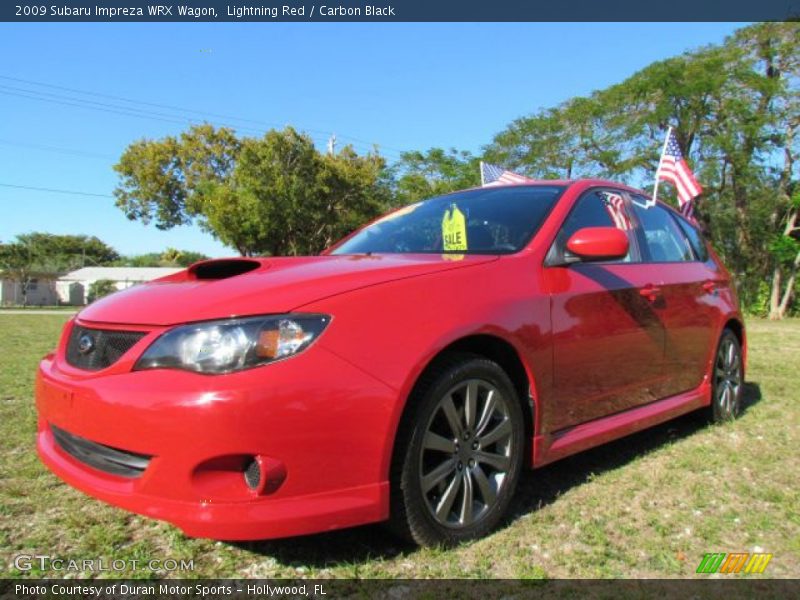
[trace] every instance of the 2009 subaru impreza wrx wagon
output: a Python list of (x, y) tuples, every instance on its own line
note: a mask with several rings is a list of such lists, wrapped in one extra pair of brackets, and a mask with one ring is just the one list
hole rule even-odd
[(742, 402), (746, 334), (729, 274), (692, 224), (663, 204), (650, 205), (641, 192), (603, 180), (583, 180), (481, 188), (451, 194), (404, 207), (366, 226), (316, 257), (220, 259), (198, 263), (179, 273), (114, 294), (87, 307), (66, 325), (57, 350), (43, 359), (37, 375), (38, 449), (43, 462), (67, 483), (109, 503), (176, 524), (189, 535), (233, 540), (290, 536), (381, 521), (420, 544), (451, 543), (484, 535), (501, 521), (524, 467), (534, 468), (691, 411), (705, 411), (715, 421), (735, 418)]

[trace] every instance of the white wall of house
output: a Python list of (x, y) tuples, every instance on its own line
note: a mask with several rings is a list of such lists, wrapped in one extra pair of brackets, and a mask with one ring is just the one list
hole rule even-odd
[[(87, 303), (90, 286), (99, 280), (109, 280), (113, 282), (117, 290), (123, 290), (138, 284), (172, 274), (183, 269), (174, 268), (87, 267), (67, 274), (56, 280), (39, 278), (31, 281), (28, 288), (27, 301), (28, 305), (83, 305)], [(14, 280), (0, 278), (0, 306), (22, 305), (23, 300), (22, 287)]]
[(88, 293), (88, 286), (80, 282), (68, 281), (56, 281), (56, 293), (61, 304), (76, 305), (82, 305), (86, 304), (86, 297)]
[[(33, 279), (28, 283), (27, 300), (27, 305), (55, 305), (59, 303), (59, 296), (56, 290), (56, 281), (45, 279)], [(22, 286), (19, 282), (8, 279), (0, 279), (0, 305), (21, 305), (23, 302), (23, 291)]]
[[(56, 293), (61, 304), (82, 305), (87, 303), (90, 287), (95, 283), (102, 279), (87, 279), (80, 281), (60, 281), (56, 282)], [(131, 280), (115, 281), (112, 280), (117, 290), (123, 290), (143, 282), (141, 281), (129, 281)]]
[(140, 268), (130, 267), (86, 267), (67, 274), (58, 279), (55, 285), (55, 291), (61, 304), (82, 305), (87, 304), (90, 286), (97, 281), (108, 280), (113, 281), (117, 290), (122, 290), (144, 282), (149, 281), (183, 270), (179, 268), (145, 267)]

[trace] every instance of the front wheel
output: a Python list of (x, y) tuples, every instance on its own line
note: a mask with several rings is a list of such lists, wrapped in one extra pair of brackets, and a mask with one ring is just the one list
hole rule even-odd
[(744, 384), (744, 374), (742, 352), (741, 346), (737, 337), (730, 329), (725, 329), (720, 339), (717, 351), (712, 368), (712, 401), (709, 411), (710, 420), (716, 423), (734, 420), (739, 414), (741, 410)]
[(409, 401), (408, 413), (398, 434), (392, 477), (392, 512), (390, 524), (395, 531), (421, 545), (451, 545), (483, 536), (496, 527), (504, 515), (517, 485), (523, 463), (525, 424), (517, 392), (505, 372), (494, 362), (475, 355), (459, 354), (450, 357), (423, 377)]

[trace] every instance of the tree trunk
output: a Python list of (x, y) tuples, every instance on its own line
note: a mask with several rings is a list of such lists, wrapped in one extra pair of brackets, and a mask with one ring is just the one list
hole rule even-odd
[(768, 316), (770, 320), (780, 320), (783, 316), (780, 311), (781, 289), (782, 270), (780, 265), (775, 267), (773, 272), (769, 304), (769, 312)]
[[(784, 283), (782, 283), (783, 270), (780, 264), (776, 266), (773, 272), (769, 316), (769, 320), (779, 320), (785, 317), (788, 308), (793, 296), (795, 282), (800, 265), (800, 252), (798, 252), (791, 266), (789, 275)], [(784, 235), (789, 236), (797, 229), (796, 224), (798, 216), (797, 209), (793, 209), (788, 218), (784, 231)]]
[(780, 319), (786, 316), (786, 312), (794, 294), (794, 288), (797, 271), (797, 266), (800, 261), (800, 253), (798, 253), (798, 258), (795, 262), (794, 272), (792, 273), (787, 282), (781, 302), (779, 306)]
[[(791, 193), (792, 175), (794, 169), (795, 157), (792, 150), (794, 143), (795, 128), (800, 124), (800, 119), (793, 119), (788, 122), (785, 130), (784, 147), (784, 164), (780, 181), (780, 188), (782, 196), (789, 205), (788, 213), (786, 213), (783, 235), (791, 237), (797, 229), (798, 209), (792, 205)], [(797, 272), (800, 267), (800, 253), (799, 251), (790, 269), (790, 273), (784, 285), (782, 285), (782, 270), (781, 265), (777, 265), (773, 273), (770, 301), (769, 320), (779, 320), (784, 318), (792, 299)], [(772, 216), (772, 221), (777, 221), (777, 211)]]
[(22, 306), (25, 307), (27, 306), (27, 301), (29, 282), (29, 278), (26, 277), (21, 280), (22, 298)]
[(800, 265), (800, 253), (798, 253), (793, 265), (791, 273), (786, 280), (785, 284), (781, 285), (781, 268), (777, 266), (773, 275), (773, 280), (770, 298), (770, 303), (769, 320), (780, 320), (784, 318), (791, 302), (793, 297), (798, 268)]
[(795, 283), (798, 271), (800, 268), (800, 253), (799, 251), (792, 266), (792, 273), (787, 281), (782, 299), (779, 308), (782, 319), (785, 315), (794, 295)]

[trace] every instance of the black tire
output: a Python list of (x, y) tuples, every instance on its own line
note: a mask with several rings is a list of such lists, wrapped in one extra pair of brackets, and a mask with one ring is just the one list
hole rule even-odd
[[(389, 526), (397, 534), (420, 545), (450, 546), (486, 535), (496, 527), (504, 516), (517, 486), (524, 460), (526, 428), (518, 393), (507, 375), (498, 364), (479, 355), (458, 353), (449, 355), (430, 368), (417, 384), (411, 396), (396, 439), (391, 475), (391, 513)], [(454, 420), (463, 427), (458, 438)]]
[(711, 367), (712, 395), (711, 404), (706, 410), (706, 418), (713, 423), (721, 423), (731, 421), (737, 418), (741, 412), (744, 387), (744, 371), (742, 351), (738, 338), (732, 330), (726, 328), (720, 337)]

